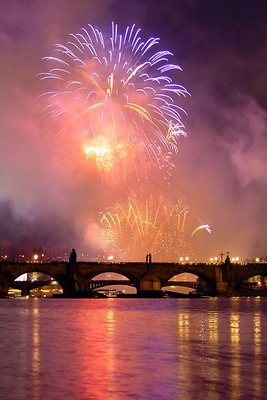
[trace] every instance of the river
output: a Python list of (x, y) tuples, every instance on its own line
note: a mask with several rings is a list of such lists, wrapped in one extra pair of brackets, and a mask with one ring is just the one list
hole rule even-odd
[(266, 399), (267, 356), (267, 298), (242, 298), (164, 299), (10, 299), (0, 301), (0, 399), (5, 400), (133, 400), (173, 400)]

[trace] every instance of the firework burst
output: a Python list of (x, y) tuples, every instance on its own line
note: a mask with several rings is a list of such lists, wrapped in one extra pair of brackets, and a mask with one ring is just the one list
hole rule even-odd
[(184, 205), (182, 201), (179, 201), (173, 205), (165, 202), (161, 196), (157, 199), (151, 196), (147, 201), (138, 201), (137, 196), (132, 196), (126, 204), (118, 204), (100, 216), (100, 220), (103, 230), (106, 248), (109, 253), (114, 254), (117, 258), (133, 260), (143, 259), (145, 254), (152, 253), (155, 260), (160, 261), (178, 261), (180, 257), (184, 257), (190, 255), (192, 251), (190, 244), (190, 229), (187, 225), (187, 220), (190, 210), (188, 206)]
[[(111, 35), (107, 36), (91, 25), (76, 34), (71, 34), (71, 41), (65, 44), (55, 44), (54, 55), (44, 58), (49, 71), (39, 75), (41, 80), (47, 82), (49, 89), (42, 96), (46, 101), (44, 115), (53, 118), (57, 133), (69, 134), (68, 139), (74, 134), (80, 142), (82, 148), (90, 148), (93, 138), (100, 138), (111, 151), (101, 155), (102, 161), (95, 164), (97, 168), (104, 171), (121, 161), (127, 159), (129, 152), (124, 153), (124, 158), (118, 149), (128, 143), (132, 153), (131, 160), (135, 159), (135, 165), (153, 159), (155, 163), (162, 166), (162, 154), (176, 153), (177, 149), (177, 138), (185, 133), (181, 117), (183, 110), (179, 104), (180, 97), (189, 94), (184, 87), (174, 82), (172, 76), (182, 68), (169, 62), (172, 52), (158, 49), (159, 38), (152, 37), (147, 40), (142, 40), (139, 29), (134, 25), (127, 27), (123, 33), (119, 33), (118, 26), (112, 22)], [(98, 160), (97, 150), (91, 149), (85, 153), (87, 158)]]

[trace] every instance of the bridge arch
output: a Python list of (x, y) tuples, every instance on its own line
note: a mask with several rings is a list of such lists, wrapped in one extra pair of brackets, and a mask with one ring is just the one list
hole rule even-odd
[(128, 274), (110, 271), (101, 272), (88, 279), (85, 283), (84, 290), (99, 290), (97, 291), (105, 290), (114, 289), (118, 292), (130, 294), (134, 294), (137, 292), (137, 288), (129, 277), (127, 276)]
[(184, 264), (178, 263), (166, 264), (168, 263), (159, 265), (157, 269), (155, 269), (155, 273), (157, 273), (160, 278), (161, 282), (161, 287), (166, 286), (166, 283), (177, 275), (183, 273), (187, 273), (192, 274), (196, 276), (204, 282), (205, 282), (207, 286), (210, 290), (210, 294), (213, 295), (216, 291), (216, 267), (213, 265), (209, 265), (198, 263), (199, 264), (190, 263)]
[(13, 280), (10, 284), (8, 291), (8, 297), (15, 297), (20, 291), (20, 295), (24, 296), (29, 295), (33, 297), (52, 297), (53, 294), (63, 294), (63, 288), (57, 280), (50, 274), (38, 271), (32, 271), (21, 274)]
[(38, 273), (43, 273), (52, 277), (56, 281), (57, 281), (62, 288), (65, 294), (68, 290), (69, 286), (69, 282), (67, 278), (68, 263), (64, 262), (51, 262), (47, 263), (37, 262), (18, 262), (6, 261), (0, 263), (0, 297), (4, 298), (8, 296), (8, 292), (9, 288), (13, 286), (13, 282), (20, 276), (25, 273), (37, 272)]
[(236, 283), (238, 289), (239, 288), (245, 283), (248, 282), (259, 281), (260, 279), (265, 280), (267, 281), (267, 271), (261, 271), (257, 272), (251, 271), (253, 272), (248, 272), (242, 275), (236, 279)]
[(267, 295), (267, 273), (263, 273), (263, 274), (258, 275), (253, 275), (248, 278), (238, 282), (237, 291), (242, 295), (257, 295), (261, 294), (265, 296)]
[(201, 292), (203, 294), (208, 294), (212, 291), (208, 284), (206, 279), (201, 278), (199, 275), (191, 272), (182, 272), (173, 276), (167, 281), (162, 284), (162, 290), (167, 291), (165, 290), (188, 294), (193, 291)]

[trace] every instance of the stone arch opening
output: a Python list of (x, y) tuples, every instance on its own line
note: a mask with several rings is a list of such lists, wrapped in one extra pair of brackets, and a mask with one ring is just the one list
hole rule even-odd
[(106, 295), (112, 297), (127, 295), (132, 295), (138, 293), (136, 288), (130, 279), (126, 276), (117, 272), (107, 271), (108, 272), (101, 273), (95, 276), (87, 282), (87, 288), (101, 293)]
[(171, 292), (183, 294), (187, 295), (191, 294), (208, 295), (211, 293), (211, 289), (206, 281), (198, 275), (187, 272), (183, 272), (174, 276), (162, 285), (162, 290), (165, 292)]
[(265, 275), (254, 275), (241, 282), (238, 289), (239, 294), (244, 295), (252, 296), (253, 295), (257, 296), (258, 295), (266, 295), (267, 297), (267, 276)]
[(63, 289), (59, 282), (50, 275), (46, 274), (48, 273), (34, 271), (19, 275), (11, 284), (8, 290), (8, 297), (12, 298), (21, 297), (53, 297), (54, 294), (63, 294)]

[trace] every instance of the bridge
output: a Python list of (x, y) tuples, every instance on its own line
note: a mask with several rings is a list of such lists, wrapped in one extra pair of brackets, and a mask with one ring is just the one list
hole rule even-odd
[[(38, 288), (45, 287), (51, 287), (58, 282), (51, 278), (46, 280), (26, 280), (22, 281), (18, 280), (12, 283), (12, 288), (21, 290), (22, 297), (23, 296), (29, 295), (31, 290)], [(94, 290), (108, 286), (134, 286), (130, 280), (126, 279), (114, 280), (108, 279), (98, 280), (94, 279), (88, 283), (88, 290)], [(163, 287), (172, 286), (181, 287), (185, 287), (193, 289), (197, 289), (200, 285), (195, 281), (167, 281)], [(250, 285), (253, 289), (255, 287)]]
[(182, 273), (190, 273), (195, 275), (205, 282), (211, 295), (218, 296), (228, 296), (238, 291), (244, 281), (256, 275), (267, 276), (267, 263), (257, 263), (239, 264), (225, 263), (215, 264), (193, 263), (171, 263), (155, 262), (151, 263), (139, 262), (78, 262), (71, 265), (66, 262), (18, 262), (2, 261), (0, 264), (0, 297), (7, 297), (8, 289), (14, 286), (14, 280), (24, 273), (37, 272), (41, 272), (50, 276), (60, 284), (65, 295), (91, 290), (94, 280), (99, 274), (108, 272), (121, 274), (127, 278), (127, 280), (121, 280), (119, 284), (127, 284), (135, 287), (139, 295), (151, 292), (159, 292), (163, 286), (176, 285), (175, 281), (169, 281), (175, 276)]

